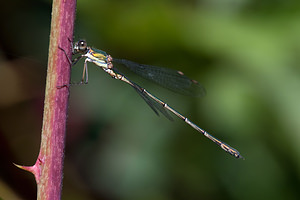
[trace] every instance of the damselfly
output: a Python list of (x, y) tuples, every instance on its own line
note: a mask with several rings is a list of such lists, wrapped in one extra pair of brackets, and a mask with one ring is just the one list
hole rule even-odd
[[(160, 112), (169, 119), (172, 120), (172, 118), (169, 114), (168, 111), (174, 114), (196, 130), (215, 143), (228, 153), (237, 158), (243, 158), (238, 151), (227, 144), (209, 134), (192, 122), (186, 117), (181, 114), (137, 84), (130, 80), (116, 69), (112, 62), (124, 65), (132, 71), (141, 76), (157, 83), (169, 89), (182, 94), (197, 96), (201, 96), (205, 94), (204, 88), (196, 81), (188, 78), (182, 72), (170, 69), (136, 63), (125, 59), (114, 59), (104, 51), (89, 47), (85, 40), (80, 40), (74, 44), (72, 51), (73, 55), (80, 54), (78, 57), (72, 60), (67, 56), (69, 61), (72, 66), (76, 64), (81, 58), (85, 58), (82, 79), (80, 84), (88, 84), (88, 73), (87, 62), (92, 62), (109, 74), (112, 78), (123, 81), (133, 87), (136, 91), (145, 101), (158, 116)], [(64, 49), (60, 48), (60, 49), (66, 54)]]

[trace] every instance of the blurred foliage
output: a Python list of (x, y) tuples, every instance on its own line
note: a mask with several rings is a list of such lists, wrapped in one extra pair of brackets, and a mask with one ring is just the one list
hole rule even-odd
[[(237, 160), (225, 153), (221, 149), (181, 121), (170, 122), (162, 116), (158, 118), (131, 88), (119, 81), (113, 80), (95, 66), (89, 63), (89, 84), (71, 88), (64, 175), (63, 199), (125, 199), (154, 200), (187, 199), (298, 199), (300, 184), (300, 148), (298, 144), (300, 137), (300, 70), (299, 66), (300, 42), (300, 2), (295, 0), (280, 1), (262, 0), (122, 0), (87, 0), (78, 2), (75, 39), (85, 38), (90, 45), (106, 51), (114, 57), (125, 58), (138, 62), (178, 69), (205, 86), (208, 95), (204, 98), (198, 99), (180, 96), (161, 88), (133, 75), (134, 80), (196, 123), (201, 127), (239, 150), (246, 160)], [(39, 149), (51, 14), (51, 1), (21, 0), (3, 2), (0, 11), (0, 150), (1, 161), (0, 170), (0, 199), (35, 199), (36, 188), (33, 176), (14, 167), (12, 163), (32, 165), (35, 161)], [(72, 69), (72, 81), (79, 80), (82, 72), (82, 62)]]

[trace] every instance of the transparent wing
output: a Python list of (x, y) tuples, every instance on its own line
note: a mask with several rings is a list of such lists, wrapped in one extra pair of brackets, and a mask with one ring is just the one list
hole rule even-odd
[(203, 86), (196, 81), (189, 78), (182, 73), (182, 72), (167, 68), (164, 68), (155, 66), (136, 63), (128, 60), (122, 59), (114, 59), (112, 61), (123, 65), (135, 73), (144, 78), (152, 81), (172, 91), (185, 95), (200, 97), (205, 96), (206, 92)]

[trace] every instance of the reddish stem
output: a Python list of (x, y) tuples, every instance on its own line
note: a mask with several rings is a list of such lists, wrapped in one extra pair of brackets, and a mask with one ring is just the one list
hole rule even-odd
[(38, 190), (37, 199), (50, 200), (59, 200), (61, 197), (63, 171), (64, 151), (67, 113), (69, 93), (68, 87), (58, 87), (64, 85), (68, 85), (70, 81), (70, 65), (64, 52), (59, 47), (63, 48), (66, 51), (67, 55), (71, 57), (71, 45), (68, 39), (72, 39), (75, 16), (76, 4), (76, 0), (53, 0), (51, 29), (49, 51), (48, 65), (46, 85), (44, 111), (42, 133), (40, 152), (35, 165), (29, 167), (23, 166), (17, 166), (28, 171), (32, 172), (35, 176)]

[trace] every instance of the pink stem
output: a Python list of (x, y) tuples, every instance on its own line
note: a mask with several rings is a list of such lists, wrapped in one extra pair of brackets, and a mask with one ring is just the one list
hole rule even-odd
[(29, 167), (16, 165), (19, 167), (33, 173), (35, 177), (37, 185), (37, 199), (48, 200), (59, 200), (61, 197), (63, 169), (65, 138), (67, 115), (69, 92), (69, 87), (58, 87), (69, 84), (70, 80), (70, 64), (64, 52), (59, 47), (63, 48), (66, 51), (67, 55), (71, 57), (71, 45), (69, 39), (73, 40), (73, 30), (75, 18), (76, 4), (76, 0), (53, 0), (51, 29), (49, 51), (48, 65), (45, 96), (45, 100), (42, 133), (40, 152), (35, 165)]

